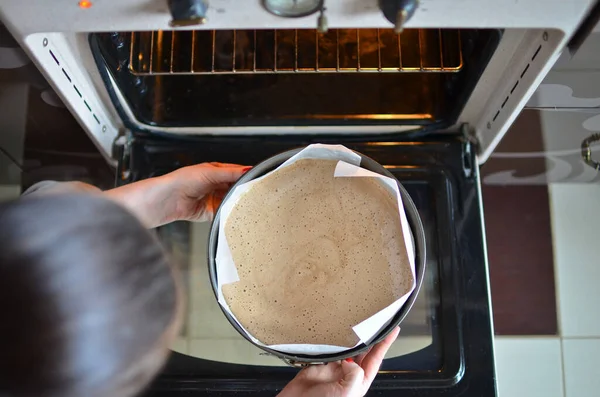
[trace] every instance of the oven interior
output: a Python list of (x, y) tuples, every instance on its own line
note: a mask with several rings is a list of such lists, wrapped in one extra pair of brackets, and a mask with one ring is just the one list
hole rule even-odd
[(453, 125), (499, 42), (502, 31), (491, 29), (407, 29), (399, 35), (391, 29), (330, 29), (326, 34), (310, 29), (270, 30), (214, 30), (93, 33), (89, 37), (95, 57), (110, 73), (133, 115), (133, 123), (164, 128), (185, 127), (376, 125), (411, 125), (429, 129), (437, 129)]

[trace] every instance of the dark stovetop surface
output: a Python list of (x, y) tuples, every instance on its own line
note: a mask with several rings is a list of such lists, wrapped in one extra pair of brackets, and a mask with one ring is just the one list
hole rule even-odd
[[(427, 243), (427, 267), (424, 284), (417, 303), (403, 324), (398, 344), (410, 345), (415, 340), (425, 337), (428, 342), (413, 349), (398, 349), (385, 361), (368, 395), (391, 396), (399, 395), (416, 396), (459, 395), (496, 396), (488, 281), (482, 234), (481, 207), (475, 176), (465, 174), (465, 163), (474, 160), (468, 155), (463, 156), (465, 145), (457, 139), (445, 137), (439, 140), (434, 137), (420, 142), (339, 142), (374, 159), (391, 170), (407, 189), (418, 209), (425, 227)], [(245, 360), (201, 351), (180, 350), (187, 354), (174, 353), (163, 372), (150, 388), (149, 396), (192, 395), (196, 396), (275, 395), (298, 371), (288, 367)], [(231, 162), (252, 165), (282, 151), (312, 143), (309, 139), (256, 138), (176, 140), (140, 136), (132, 141), (127, 162), (123, 162), (121, 171), (128, 169), (130, 178), (122, 183), (157, 175), (185, 165), (208, 161)], [(177, 235), (189, 239), (185, 225), (175, 224), (159, 232), (162, 237)]]

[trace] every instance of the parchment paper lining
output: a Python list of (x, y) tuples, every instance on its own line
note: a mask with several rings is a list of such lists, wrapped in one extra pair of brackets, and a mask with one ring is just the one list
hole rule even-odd
[[(361, 340), (355, 347), (362, 343), (368, 344), (390, 321), (405, 303), (416, 285), (415, 266), (415, 251), (414, 244), (396, 181), (390, 178), (359, 167), (362, 157), (341, 145), (334, 145), (312, 144), (289, 159), (272, 172), (288, 166), (301, 159), (318, 159), (339, 160), (334, 173), (334, 177), (371, 177), (376, 178), (396, 196), (398, 203), (399, 215), (411, 270), (413, 281), (410, 291), (387, 307), (351, 328)], [(314, 355), (338, 353), (351, 348), (341, 346), (305, 344), (265, 345), (251, 335), (239, 322), (230, 309), (223, 295), (222, 290), (223, 285), (240, 281), (225, 234), (225, 224), (232, 210), (242, 195), (248, 191), (252, 186), (270, 173), (268, 173), (256, 179), (236, 187), (227, 200), (222, 205), (220, 212), (218, 241), (215, 261), (216, 265), (217, 287), (218, 302), (232, 317), (251, 340), (256, 344), (286, 353)]]

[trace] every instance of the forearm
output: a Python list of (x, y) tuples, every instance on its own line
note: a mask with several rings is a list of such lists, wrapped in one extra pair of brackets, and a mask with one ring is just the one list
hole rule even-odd
[(172, 198), (173, 193), (171, 177), (168, 175), (157, 177), (143, 180), (109, 190), (104, 192), (105, 196), (123, 206), (133, 213), (147, 228), (153, 228), (175, 220), (168, 217), (175, 213), (174, 202)]
[(219, 190), (221, 194), (245, 172), (248, 167), (226, 164), (209, 164), (205, 163), (192, 166), (184, 167), (163, 176), (148, 179), (120, 187), (104, 192), (107, 197), (127, 208), (143, 222), (147, 227), (152, 228), (177, 220), (202, 221), (211, 219), (218, 204), (214, 203), (214, 193)]

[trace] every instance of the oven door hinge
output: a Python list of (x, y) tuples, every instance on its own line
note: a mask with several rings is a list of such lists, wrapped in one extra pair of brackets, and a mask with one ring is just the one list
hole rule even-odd
[(283, 358), (280, 359), (284, 362), (289, 366), (296, 368), (301, 368), (299, 369), (305, 368), (309, 366), (316, 365), (324, 365), (328, 363), (323, 362), (308, 362), (310, 363), (305, 362), (301, 362), (289, 359)]
[(475, 134), (474, 130), (470, 128), (468, 124), (461, 124), (461, 133), (463, 145), (462, 150), (462, 158), (463, 172), (465, 177), (470, 178), (475, 176), (476, 170), (476, 165), (475, 157), (479, 149), (479, 142)]
[(113, 156), (117, 161), (117, 168), (115, 185), (120, 186), (131, 182), (130, 159), (132, 142), (134, 138), (130, 131), (127, 130), (121, 135), (116, 138), (113, 144)]

